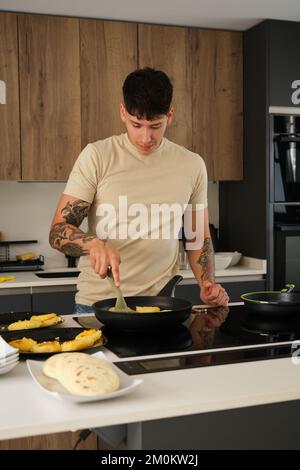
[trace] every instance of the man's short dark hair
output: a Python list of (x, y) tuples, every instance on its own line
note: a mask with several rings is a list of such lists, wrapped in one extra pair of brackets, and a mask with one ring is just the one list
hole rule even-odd
[(123, 94), (125, 107), (128, 113), (135, 116), (140, 119), (152, 120), (161, 115), (165, 115), (169, 112), (173, 93), (173, 86), (168, 76), (163, 71), (157, 70), (148, 67), (146, 68), (136, 70), (129, 74), (126, 78), (123, 85)]

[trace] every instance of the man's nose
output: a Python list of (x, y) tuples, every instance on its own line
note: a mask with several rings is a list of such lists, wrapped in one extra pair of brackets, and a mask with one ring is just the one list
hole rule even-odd
[(144, 129), (143, 131), (142, 138), (142, 142), (146, 144), (147, 143), (151, 142), (152, 138), (152, 133), (150, 129)]

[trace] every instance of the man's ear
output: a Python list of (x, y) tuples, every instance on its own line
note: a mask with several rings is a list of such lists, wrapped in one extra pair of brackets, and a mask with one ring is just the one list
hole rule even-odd
[(167, 125), (171, 124), (171, 123), (173, 119), (174, 113), (174, 109), (175, 108), (171, 107), (167, 114)]
[(124, 104), (122, 103), (120, 103), (120, 109), (119, 107), (120, 112), (120, 116), (122, 121), (125, 122), (126, 120), (126, 109)]

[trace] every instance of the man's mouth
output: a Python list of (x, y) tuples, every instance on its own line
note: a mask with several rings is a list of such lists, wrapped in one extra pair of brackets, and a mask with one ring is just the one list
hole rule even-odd
[(145, 145), (147, 146), (143, 145), (140, 145), (140, 148), (146, 151), (151, 149), (153, 146), (153, 144), (149, 145)]

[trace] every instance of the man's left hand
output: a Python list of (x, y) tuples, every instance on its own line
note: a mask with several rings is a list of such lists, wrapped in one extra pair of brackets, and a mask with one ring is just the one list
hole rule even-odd
[(208, 305), (223, 306), (227, 306), (229, 301), (229, 297), (225, 289), (219, 284), (211, 283), (211, 282), (207, 280), (205, 281), (204, 281), (201, 287), (201, 291), (200, 295), (201, 299), (204, 303)]

